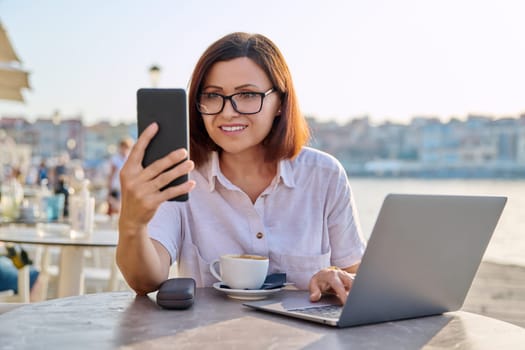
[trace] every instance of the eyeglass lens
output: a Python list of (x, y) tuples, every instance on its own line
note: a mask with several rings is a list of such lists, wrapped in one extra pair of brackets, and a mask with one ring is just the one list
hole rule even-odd
[(242, 92), (226, 96), (216, 93), (201, 93), (197, 105), (197, 109), (204, 114), (220, 114), (225, 106), (226, 100), (230, 100), (233, 108), (236, 112), (243, 114), (257, 114), (262, 108), (263, 101), (265, 97), (276, 90), (271, 89), (266, 92)]

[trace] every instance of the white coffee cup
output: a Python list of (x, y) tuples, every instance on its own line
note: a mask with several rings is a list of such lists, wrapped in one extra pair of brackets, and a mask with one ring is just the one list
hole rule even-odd
[[(256, 255), (242, 254), (244, 255), (234, 254), (229, 254), (220, 256), (220, 259), (214, 260), (210, 265), (210, 270), (211, 274), (225, 285), (233, 289), (260, 289), (266, 279), (269, 263), (268, 257)], [(220, 273), (218, 273), (215, 266), (218, 264), (220, 265)]]

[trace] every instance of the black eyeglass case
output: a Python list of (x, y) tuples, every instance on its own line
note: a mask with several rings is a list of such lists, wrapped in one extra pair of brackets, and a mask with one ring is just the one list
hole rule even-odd
[(195, 288), (195, 280), (191, 278), (171, 278), (162, 283), (158, 291), (156, 299), (158, 305), (166, 309), (186, 309), (192, 306), (194, 302)]

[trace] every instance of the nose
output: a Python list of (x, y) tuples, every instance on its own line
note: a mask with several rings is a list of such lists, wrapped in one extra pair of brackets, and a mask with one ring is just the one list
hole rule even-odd
[(230, 98), (226, 99), (225, 99), (224, 103), (225, 103), (224, 107), (221, 113), (222, 114), (226, 116), (230, 116), (232, 117), (239, 116), (239, 114), (234, 107), (234, 101)]

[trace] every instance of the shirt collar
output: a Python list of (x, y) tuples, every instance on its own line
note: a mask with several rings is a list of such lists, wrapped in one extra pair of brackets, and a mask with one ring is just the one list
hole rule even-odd
[(223, 176), (220, 170), (219, 160), (218, 155), (218, 153), (214, 151), (211, 155), (210, 159), (208, 175), (209, 191), (212, 192), (215, 190), (216, 181), (219, 176)]
[[(211, 155), (207, 172), (207, 177), (209, 185), (209, 191), (212, 192), (216, 189), (216, 181), (218, 181), (225, 187), (231, 190), (237, 189), (237, 187), (230, 182), (223, 174), (220, 169), (219, 158), (218, 154), (215, 150)], [(272, 182), (273, 183), (279, 183), (280, 179), (286, 187), (292, 188), (296, 187), (293, 175), (293, 171), (292, 160), (286, 159), (279, 161), (276, 176)]]
[(292, 162), (294, 161), (287, 159), (283, 160), (281, 160), (278, 165), (277, 177), (281, 179), (284, 185), (290, 188), (294, 188), (295, 187), (295, 183), (293, 175), (293, 169)]

